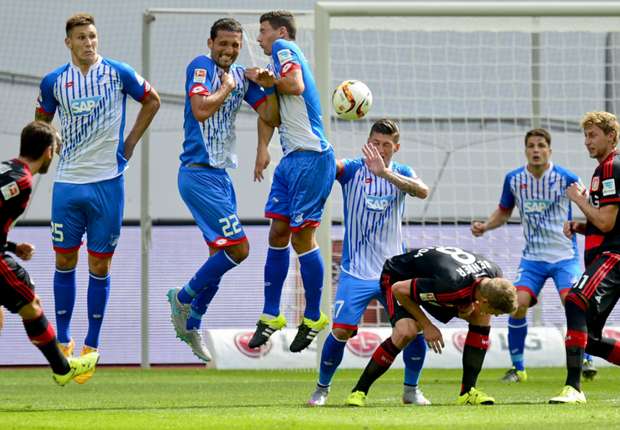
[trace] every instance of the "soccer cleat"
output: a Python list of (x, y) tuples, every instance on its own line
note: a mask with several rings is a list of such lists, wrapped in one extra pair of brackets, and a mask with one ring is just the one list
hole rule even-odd
[(186, 324), (190, 311), (190, 304), (182, 304), (178, 299), (178, 293), (181, 288), (170, 288), (167, 293), (168, 302), (170, 303), (171, 311), (171, 321), (174, 327), (177, 337), (184, 341), (189, 343), (187, 339), (188, 331), (186, 328)]
[(408, 405), (406, 404), (411, 404), (421, 406), (431, 405), (431, 402), (426, 398), (421, 390), (417, 387), (405, 386), (404, 389), (402, 399), (402, 403)]
[(200, 329), (196, 329), (187, 331), (186, 339), (181, 339), (188, 344), (196, 357), (205, 362), (208, 362), (212, 360), (211, 355), (206, 346), (203, 339)]
[(596, 375), (597, 375), (598, 371), (594, 365), (593, 360), (584, 359), (583, 364), (582, 371), (582, 375), (584, 379), (592, 381)]
[(320, 331), (328, 326), (330, 321), (326, 315), (321, 312), (319, 319), (314, 321), (304, 317), (301, 323), (298, 327), (298, 331), (290, 346), (290, 352), (299, 352), (308, 347), (313, 340)]
[(492, 405), (496, 403), (494, 398), (479, 390), (472, 386), (468, 392), (461, 395), (457, 398), (457, 405)]
[[(75, 376), (75, 381), (80, 384), (86, 383), (94, 374), (95, 370), (94, 366), (90, 370), (83, 372)], [(81, 351), (80, 358), (94, 353), (97, 354), (97, 360), (99, 356), (97, 349), (84, 345)]]
[(570, 385), (566, 385), (561, 391), (558, 396), (551, 398), (549, 401), (550, 404), (582, 404), (586, 403), (586, 399), (585, 394), (581, 391), (579, 391)]
[(345, 405), (347, 406), (351, 406), (364, 407), (366, 404), (366, 400), (367, 396), (364, 392), (360, 391), (355, 391), (351, 393), (350, 394), (345, 401)]
[(527, 372), (524, 370), (520, 371), (513, 367), (513, 368), (509, 369), (502, 378), (502, 382), (512, 383), (525, 382), (527, 381)]
[(274, 332), (283, 328), (288, 324), (284, 316), (281, 314), (276, 317), (270, 319), (263, 315), (259, 319), (256, 325), (257, 329), (248, 343), (249, 348), (257, 348), (265, 344)]
[(59, 348), (63, 355), (67, 358), (72, 357), (75, 347), (75, 342), (72, 338), (67, 344), (57, 343)]
[(68, 373), (63, 375), (53, 374), (53, 379), (58, 385), (63, 386), (70, 382), (71, 380), (88, 373), (93, 374), (95, 370), (99, 357), (99, 353), (95, 351), (78, 357), (71, 357), (68, 359), (70, 370)]
[(326, 403), (329, 392), (329, 387), (326, 387), (317, 385), (316, 389), (313, 393), (308, 401), (308, 405), (313, 407), (318, 406), (322, 406)]

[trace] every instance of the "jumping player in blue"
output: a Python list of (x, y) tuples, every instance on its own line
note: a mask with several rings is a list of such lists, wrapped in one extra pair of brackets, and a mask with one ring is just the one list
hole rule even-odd
[[(260, 32), (257, 39), (265, 54), (271, 57), (270, 69), (249, 69), (246, 75), (270, 91), (275, 90), (278, 97), (280, 118), (279, 133), (284, 156), (275, 171), (271, 189), (265, 209), (265, 216), (272, 220), (269, 236), (269, 247), (264, 274), (264, 287), (265, 301), (262, 314), (257, 323), (257, 328), (248, 345), (253, 348), (263, 345), (272, 333), (286, 326), (286, 320), (280, 312), (280, 302), (282, 289), (289, 267), (289, 241), (298, 255), (305, 294), (306, 307), (296, 336), (290, 346), (291, 352), (298, 352), (306, 348), (320, 331), (329, 325), (329, 318), (320, 311), (320, 304), (324, 270), (319, 248), (315, 238), (315, 231), (320, 223), (325, 202), (330, 193), (335, 176), (336, 166), (332, 147), (324, 135), (318, 91), (308, 62), (295, 42), (296, 26), (293, 15), (287, 11), (274, 11), (263, 14), (260, 18)], [(261, 181), (263, 171), (269, 162), (268, 145), (274, 130), (259, 122), (259, 140), (254, 178)]]
[[(93, 16), (85, 14), (71, 16), (66, 23), (66, 45), (71, 53), (71, 61), (48, 74), (42, 79), (35, 117), (51, 123), (57, 109), (60, 115), (61, 131), (63, 141), (52, 195), (52, 237), (56, 258), (56, 269), (54, 277), (54, 294), (58, 339), (65, 354), (71, 357), (75, 344), (70, 334), (70, 324), (76, 297), (75, 269), (83, 235), (87, 235), (89, 278), (87, 303), (89, 324), (82, 354), (98, 350), (99, 336), (109, 295), (111, 260), (120, 235), (124, 202), (124, 172), (136, 146), (161, 105), (155, 89), (127, 64), (102, 57), (97, 53), (98, 35)], [(125, 105), (128, 94), (142, 105), (130, 133), (125, 137)], [(92, 375), (88, 373), (75, 379), (81, 384)]]
[[(486, 222), (473, 222), (471, 229), (473, 236), (482, 236), (485, 232), (505, 224), (509, 219), (515, 206), (517, 206), (522, 220), (525, 246), (515, 282), (518, 293), (518, 309), (510, 316), (508, 324), (508, 337), (510, 353), (513, 367), (507, 371), (503, 379), (507, 382), (525, 382), (527, 378), (524, 362), (524, 352), (527, 329), (526, 313), (529, 307), (537, 304), (537, 298), (547, 278), (553, 278), (562, 302), (581, 274), (576, 238), (568, 239), (563, 232), (564, 223), (572, 219), (571, 203), (565, 192), (572, 183), (582, 183), (577, 175), (562, 167), (553, 164), (550, 160), (551, 152), (551, 136), (545, 129), (532, 129), (525, 136), (525, 153), (527, 160), (527, 165), (511, 171), (506, 175), (499, 206)], [(586, 356), (587, 363), (584, 367), (584, 375), (592, 380), (596, 373), (590, 356)]]
[[(401, 228), (407, 194), (424, 200), (428, 195), (429, 189), (410, 167), (392, 161), (392, 157), (400, 149), (398, 125), (392, 120), (380, 119), (372, 125), (367, 142), (362, 148), (363, 158), (337, 160), (337, 179), (342, 187), (344, 206), (344, 223), (345, 227), (341, 271), (334, 307), (332, 331), (325, 341), (322, 352), (319, 378), (316, 389), (307, 403), (311, 406), (325, 405), (333, 376), (342, 360), (347, 340), (356, 334), (359, 323), (369, 303), (376, 298), (387, 309), (380, 287), (380, 276), (385, 260), (405, 251)], [(405, 375), (403, 399), (404, 404), (426, 405), (431, 404), (417, 387), (426, 352), (424, 337), (420, 334), (404, 349)]]
[(226, 168), (237, 168), (235, 118), (244, 100), (253, 107), (264, 121), (273, 126), (278, 125), (278, 105), (273, 89), (268, 96), (257, 84), (244, 77), (245, 68), (235, 63), (242, 46), (242, 27), (235, 19), (223, 18), (212, 24), (208, 41), (211, 56), (199, 55), (187, 66), (185, 89), (185, 137), (178, 180), (180, 194), (196, 221), (210, 250), (210, 257), (182, 289), (173, 288), (168, 291), (168, 299), (171, 305), (172, 321), (178, 337), (189, 345), (196, 356), (205, 362), (212, 359), (203, 341), (200, 329), (201, 319), (218, 289), (221, 278), (225, 273), (238, 265), (249, 255), (249, 245), (237, 215), (235, 192)]

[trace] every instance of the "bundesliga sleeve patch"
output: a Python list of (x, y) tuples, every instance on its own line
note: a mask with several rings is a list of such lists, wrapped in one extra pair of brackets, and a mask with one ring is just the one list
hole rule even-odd
[(422, 301), (432, 302), (436, 301), (436, 297), (435, 297), (434, 293), (420, 293), (419, 296)]
[(4, 200), (8, 200), (20, 194), (20, 190), (19, 187), (15, 181), (12, 182), (0, 188), (0, 192), (1, 192), (4, 199)]
[(613, 179), (609, 179), (602, 181), (602, 192), (603, 196), (616, 195), (615, 179), (611, 178)]
[(205, 83), (206, 81), (206, 69), (205, 69), (198, 68), (194, 70), (193, 81), (195, 83)]
[(289, 49), (284, 49), (279, 51), (278, 50), (277, 56), (280, 63), (282, 65), (293, 60), (293, 55), (291, 50)]

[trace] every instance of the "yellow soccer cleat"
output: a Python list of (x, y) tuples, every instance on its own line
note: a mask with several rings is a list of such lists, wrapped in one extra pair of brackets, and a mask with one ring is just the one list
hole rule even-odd
[(504, 382), (511, 383), (526, 382), (528, 378), (527, 373), (525, 370), (520, 371), (513, 367), (513, 368), (509, 369), (502, 378), (503, 383)]
[(585, 394), (581, 391), (580, 391), (569, 385), (564, 386), (559, 395), (552, 398), (549, 401), (550, 404), (586, 404), (586, 399)]
[(299, 352), (308, 347), (319, 332), (329, 326), (330, 321), (322, 311), (319, 318), (319, 319), (315, 321), (304, 317), (301, 323), (298, 327), (298, 331), (290, 346), (290, 352)]
[[(74, 378), (77, 383), (82, 384), (86, 383), (93, 375), (95, 371), (94, 365), (91, 370), (82, 373)], [(99, 356), (97, 349), (84, 345), (81, 351), (80, 357), (83, 357), (89, 354), (95, 353)]]
[(77, 378), (90, 372), (90, 375), (84, 382), (94, 373), (96, 365), (99, 359), (99, 355), (97, 351), (84, 354), (79, 357), (71, 357), (68, 359), (70, 370), (67, 374), (61, 375), (53, 373), (53, 379), (58, 385), (63, 386), (70, 382), (74, 378), (77, 383)]
[(65, 344), (59, 343), (57, 343), (59, 348), (64, 356), (67, 358), (73, 357), (73, 353), (75, 348), (75, 341), (72, 339), (70, 339), (69, 343)]
[(468, 392), (461, 395), (457, 398), (456, 405), (492, 405), (496, 403), (494, 398), (479, 390), (474, 387), (472, 387)]
[(286, 318), (281, 314), (276, 317), (269, 318), (262, 314), (256, 325), (257, 327), (253, 335), (247, 345), (251, 348), (257, 348), (268, 342), (270, 336), (276, 331), (284, 328), (287, 324)]
[(350, 394), (345, 401), (345, 405), (348, 406), (364, 407), (366, 404), (367, 395), (364, 392), (360, 391), (355, 391), (351, 393)]

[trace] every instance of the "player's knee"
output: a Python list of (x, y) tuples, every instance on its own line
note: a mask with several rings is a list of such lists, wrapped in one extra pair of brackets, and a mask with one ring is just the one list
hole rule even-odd
[(526, 317), (528, 309), (529, 309), (529, 303), (527, 304), (523, 304), (519, 303), (517, 308), (515, 312), (512, 314), (513, 318), (520, 319), (522, 319)]
[(89, 254), (89, 270), (93, 275), (102, 277), (107, 276), (110, 270), (111, 264), (111, 257), (96, 257)]
[(336, 327), (332, 329), (332, 334), (337, 340), (344, 341), (348, 340), (353, 334), (353, 330), (341, 328), (336, 328)]
[(23, 320), (29, 320), (37, 318), (43, 312), (40, 300), (38, 296), (35, 296), (35, 299), (31, 302), (25, 305), (19, 309), (18, 313)]
[(288, 224), (282, 221), (278, 220), (273, 220), (270, 228), (269, 235), (269, 245), (277, 247), (283, 247), (288, 246), (289, 242), (291, 238), (291, 234), (290, 229)]
[(415, 320), (406, 318), (398, 321), (395, 326), (392, 333), (392, 342), (398, 347), (402, 349), (409, 343), (417, 336), (417, 328)]
[(70, 270), (76, 267), (78, 259), (78, 251), (67, 253), (61, 253), (57, 252), (55, 260), (56, 260), (56, 267), (60, 270)]
[(291, 243), (293, 247), (297, 254), (302, 254), (311, 250), (318, 246), (314, 238), (314, 235), (309, 232), (305, 231), (299, 231), (301, 232), (294, 233), (291, 238)]
[(243, 243), (226, 248), (225, 252), (229, 257), (237, 263), (240, 263), (246, 259), (249, 255), (249, 244), (247, 241), (241, 242)]

